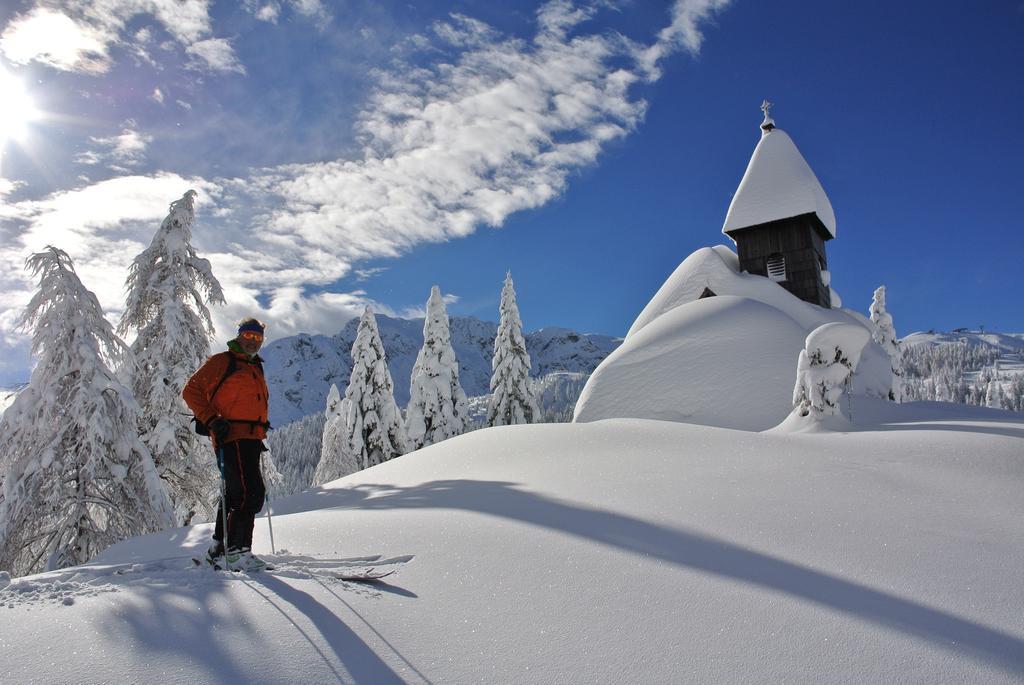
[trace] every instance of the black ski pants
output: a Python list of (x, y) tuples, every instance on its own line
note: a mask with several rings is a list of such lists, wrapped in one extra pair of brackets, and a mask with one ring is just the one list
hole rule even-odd
[[(228, 536), (227, 541), (228, 549), (251, 549), (255, 516), (262, 509), (266, 492), (260, 466), (260, 455), (265, 448), (261, 440), (242, 439), (228, 443), (222, 447), (223, 469), (226, 487), (227, 517)], [(223, 511), (219, 506), (215, 527), (214, 540), (223, 542)]]

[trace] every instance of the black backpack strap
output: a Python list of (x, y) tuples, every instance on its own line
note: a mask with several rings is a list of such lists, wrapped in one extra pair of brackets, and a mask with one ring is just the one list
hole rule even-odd
[(214, 389), (210, 396), (210, 401), (212, 402), (217, 393), (223, 385), (226, 380), (237, 370), (237, 361), (234, 355), (230, 352), (224, 352), (223, 354), (228, 355), (228, 365), (225, 373)]
[[(237, 369), (237, 361), (234, 355), (230, 351), (222, 353), (228, 355), (228, 365), (225, 373), (214, 389), (209, 398), (211, 403), (214, 398), (224, 383)], [(195, 425), (194, 429), (196, 434), (203, 436), (210, 436), (209, 427), (193, 415), (192, 421)]]

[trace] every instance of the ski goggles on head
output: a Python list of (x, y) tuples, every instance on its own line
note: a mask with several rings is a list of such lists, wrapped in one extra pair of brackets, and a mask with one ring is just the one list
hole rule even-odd
[(248, 340), (259, 342), (263, 341), (264, 337), (262, 333), (254, 331), (246, 330), (239, 333), (239, 337), (243, 339)]

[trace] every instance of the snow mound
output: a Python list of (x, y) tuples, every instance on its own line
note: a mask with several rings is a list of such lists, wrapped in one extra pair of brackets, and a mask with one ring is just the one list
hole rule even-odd
[(776, 128), (764, 133), (754, 151), (728, 210), (723, 228), (723, 233), (812, 212), (816, 213), (832, 237), (836, 237), (836, 222), (833, 208), (822, 186), (791, 138), (781, 129)]
[(780, 311), (754, 299), (725, 295), (700, 300), (675, 308), (629, 338), (594, 371), (577, 404), (574, 421), (587, 422), (612, 417), (657, 419), (757, 431), (770, 428), (781, 422), (792, 408), (792, 392), (797, 359), (807, 333), (801, 325)]
[[(852, 310), (823, 308), (804, 302), (767, 278), (739, 271), (737, 255), (722, 245), (698, 249), (679, 265), (634, 322), (623, 345), (598, 366), (576, 404), (575, 421), (589, 421), (621, 417), (661, 419), (761, 431), (780, 423), (792, 409), (792, 393), (799, 355), (808, 334), (828, 323), (855, 324), (871, 332), (872, 324), (866, 316)], [(891, 386), (891, 366), (885, 350), (872, 340), (864, 350), (851, 387), (855, 394), (885, 398)], [(716, 295), (700, 299), (707, 289)]]

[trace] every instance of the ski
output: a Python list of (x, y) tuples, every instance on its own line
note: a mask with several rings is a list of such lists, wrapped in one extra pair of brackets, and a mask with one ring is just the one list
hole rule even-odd
[(335, 579), (346, 581), (376, 581), (396, 573), (397, 569), (391, 569), (383, 570), (372, 567), (368, 567), (363, 569), (352, 569), (343, 571), (337, 570), (323, 570), (321, 573)]
[(355, 565), (342, 564), (331, 566), (321, 566), (307, 569), (315, 574), (325, 575), (336, 579), (354, 581), (372, 581), (382, 579), (395, 573), (405, 564), (413, 560), (414, 555), (403, 555), (384, 559), (380, 558), (372, 562)]
[(207, 568), (218, 571), (223, 571), (225, 570), (237, 573), (256, 573), (266, 571), (272, 571), (276, 569), (274, 565), (266, 562), (264, 567), (256, 568), (251, 568), (243, 569), (225, 568), (222, 561), (211, 563), (203, 559), (196, 557), (192, 557), (191, 560), (193, 567), (202, 568)]
[(394, 574), (400, 567), (413, 559), (415, 555), (407, 555), (385, 558), (380, 555), (374, 555), (344, 559), (318, 559), (314, 557), (282, 556), (281, 560), (275, 557), (272, 563), (261, 569), (224, 569), (220, 561), (211, 564), (203, 558), (191, 557), (192, 566), (196, 568), (207, 568), (218, 571), (226, 570), (237, 573), (279, 572), (283, 574), (298, 574), (313, 577), (321, 576), (346, 581), (375, 581)]

